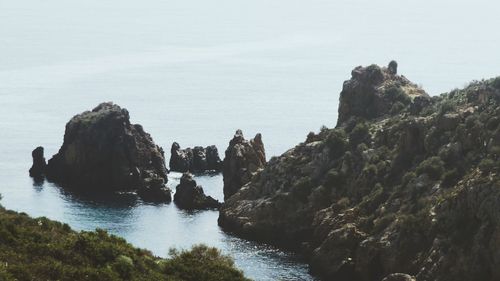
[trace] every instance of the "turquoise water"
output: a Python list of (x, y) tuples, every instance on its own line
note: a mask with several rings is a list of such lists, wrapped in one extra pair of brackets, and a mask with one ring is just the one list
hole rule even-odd
[[(52, 185), (34, 186), (27, 173), (31, 163), (31, 150), (38, 145), (45, 146), (47, 158), (56, 152), (62, 142), (65, 124), (73, 115), (93, 107), (103, 101), (113, 101), (130, 110), (132, 122), (140, 123), (167, 152), (172, 142), (177, 140), (183, 147), (215, 144), (223, 152), (236, 129), (241, 128), (247, 137), (262, 133), (268, 156), (279, 155), (304, 139), (309, 131), (317, 131), (321, 125), (335, 126), (338, 98), (344, 80), (349, 78), (351, 69), (360, 64), (385, 64), (393, 58), (399, 62), (399, 72), (421, 85), (431, 94), (438, 94), (463, 85), (470, 80), (500, 75), (500, 39), (497, 35), (500, 19), (497, 15), (500, 5), (493, 1), (433, 1), (425, 4), (421, 1), (298, 0), (222, 0), (216, 1), (156, 0), (16, 1), (0, 0), (0, 192), (3, 196), (1, 203), (8, 208), (63, 221), (78, 229), (103, 228), (161, 256), (166, 256), (170, 247), (188, 247), (199, 242), (213, 245), (232, 255), (247, 275), (257, 280), (311, 280), (307, 267), (292, 254), (225, 234), (216, 226), (217, 212), (211, 211), (188, 213), (179, 210), (173, 205), (150, 205), (128, 198), (87, 198), (66, 193)], [(222, 199), (222, 177), (196, 177), (209, 195)], [(174, 186), (180, 175), (172, 173), (169, 185)]]

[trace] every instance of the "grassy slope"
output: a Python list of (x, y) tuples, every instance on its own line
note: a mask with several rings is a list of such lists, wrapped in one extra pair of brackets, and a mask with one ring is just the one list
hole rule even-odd
[(68, 225), (44, 218), (31, 218), (23, 213), (17, 213), (0, 207), (0, 280), (177, 280), (247, 280), (239, 270), (235, 268), (232, 259), (219, 253), (217, 249), (204, 246), (196, 246), (189, 251), (172, 251), (171, 259), (162, 259), (155, 257), (148, 251), (135, 248), (123, 239), (109, 234), (102, 230), (97, 230), (93, 232), (74, 232)]

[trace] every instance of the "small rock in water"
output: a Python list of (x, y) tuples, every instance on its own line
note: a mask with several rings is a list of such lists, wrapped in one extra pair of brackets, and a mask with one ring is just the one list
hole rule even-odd
[(174, 201), (179, 208), (191, 210), (196, 209), (215, 209), (219, 208), (220, 204), (219, 202), (210, 196), (205, 195), (202, 187), (197, 185), (196, 181), (195, 181), (190, 173), (184, 173), (181, 178), (180, 183), (176, 188), (176, 192), (174, 196)]

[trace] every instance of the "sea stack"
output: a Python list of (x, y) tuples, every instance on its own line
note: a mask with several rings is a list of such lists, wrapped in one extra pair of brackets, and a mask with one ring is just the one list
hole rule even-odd
[(32, 151), (32, 154), (33, 162), (32, 166), (29, 170), (29, 175), (35, 179), (36, 180), (42, 180), (45, 173), (46, 165), (46, 161), (44, 157), (44, 148), (40, 146), (36, 148)]
[(171, 147), (171, 157), (169, 163), (171, 171), (184, 173), (189, 172), (193, 173), (216, 172), (220, 172), (222, 169), (222, 162), (219, 156), (217, 147), (214, 145), (208, 146), (204, 148), (200, 146), (196, 146), (193, 148), (189, 148), (181, 149), (179, 143), (174, 142)]
[(249, 141), (245, 139), (241, 130), (237, 130), (234, 136), (225, 152), (225, 156), (223, 164), (224, 197), (226, 199), (235, 193), (255, 175), (260, 170), (264, 168), (266, 161), (264, 145), (262, 141), (262, 137), (259, 132), (254, 138)]
[(205, 195), (202, 187), (197, 185), (196, 181), (193, 179), (192, 174), (188, 173), (184, 173), (180, 180), (180, 184), (176, 188), (176, 192), (174, 196), (174, 201), (179, 208), (184, 209), (190, 210), (199, 209), (216, 209), (220, 207), (220, 203), (215, 199), (210, 196)]
[[(171, 201), (170, 190), (165, 186), (168, 171), (165, 165), (164, 154), (162, 148), (156, 145), (150, 135), (144, 131), (141, 125), (130, 123), (129, 112), (124, 108), (110, 102), (100, 104), (91, 111), (86, 111), (73, 117), (66, 125), (64, 141), (59, 151), (48, 161), (46, 173), (48, 179), (76, 189), (90, 189), (100, 191), (137, 191), (146, 197), (158, 198), (157, 194), (161, 194), (162, 201)], [(155, 196), (148, 196), (151, 192)]]

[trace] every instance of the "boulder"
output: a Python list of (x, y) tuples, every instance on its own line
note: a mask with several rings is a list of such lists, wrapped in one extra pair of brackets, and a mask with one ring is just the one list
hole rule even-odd
[(168, 171), (165, 165), (164, 154), (162, 148), (156, 145), (150, 135), (144, 131), (141, 125), (130, 123), (129, 112), (124, 108), (109, 102), (100, 104), (91, 111), (84, 112), (73, 117), (66, 125), (64, 141), (58, 152), (48, 162), (46, 171), (47, 179), (60, 183), (64, 186), (79, 189), (92, 189), (98, 191), (143, 191), (139, 194), (146, 194), (145, 190), (153, 190), (164, 194), (163, 201), (170, 201), (170, 192), (165, 186)]
[(174, 201), (179, 208), (191, 210), (196, 209), (215, 209), (219, 208), (220, 204), (218, 201), (210, 196), (205, 195), (202, 187), (197, 185), (196, 181), (195, 181), (190, 173), (184, 173), (181, 178), (180, 183), (176, 188), (176, 192), (174, 196)]
[(209, 171), (221, 172), (222, 166), (222, 162), (219, 156), (218, 151), (215, 145), (208, 146), (204, 148), (200, 146), (196, 146), (192, 148), (181, 149), (179, 143), (173, 142), (171, 149), (171, 157), (169, 162), (171, 171), (182, 172), (203, 173)]
[(238, 191), (243, 185), (251, 180), (252, 176), (256, 174), (259, 170), (263, 169), (266, 163), (265, 152), (264, 145), (262, 141), (262, 137), (260, 133), (255, 136), (255, 138), (249, 141), (245, 140), (241, 130), (237, 130), (234, 136), (225, 152), (225, 157), (223, 163), (224, 198), (226, 199)]
[(367, 67), (358, 66), (351, 73), (352, 77), (343, 83), (343, 89), (340, 95), (340, 100), (338, 114), (338, 121), (337, 126), (340, 126), (353, 117), (368, 119), (377, 118), (389, 114), (397, 114), (403, 109), (408, 106), (417, 110), (419, 106), (411, 106), (416, 97), (421, 97), (417, 100), (419, 105), (425, 103), (420, 99), (430, 100), (430, 97), (419, 87), (411, 82), (403, 76), (397, 75), (397, 63), (392, 60), (388, 67), (380, 67), (376, 65), (371, 65)]
[(45, 173), (46, 165), (46, 161), (44, 157), (44, 148), (40, 146), (36, 148), (32, 151), (32, 153), (33, 163), (31, 168), (29, 170), (29, 175), (37, 180), (42, 179)]

